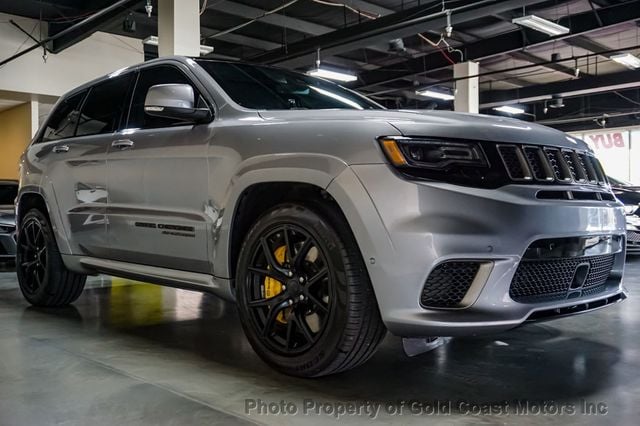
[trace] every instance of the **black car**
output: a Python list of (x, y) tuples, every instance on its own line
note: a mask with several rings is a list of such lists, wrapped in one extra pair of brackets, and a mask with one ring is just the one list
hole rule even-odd
[(16, 253), (16, 224), (14, 203), (17, 195), (18, 187), (18, 182), (9, 180), (0, 180), (0, 262), (10, 262), (14, 261)]
[(640, 253), (640, 186), (634, 186), (633, 184), (610, 177), (608, 179), (615, 195), (625, 206), (626, 219), (627, 225), (627, 253)]

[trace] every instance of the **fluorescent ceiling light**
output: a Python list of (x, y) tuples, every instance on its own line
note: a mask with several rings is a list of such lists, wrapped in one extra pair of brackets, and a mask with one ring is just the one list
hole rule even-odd
[[(151, 45), (154, 46), (158, 46), (158, 37), (156, 36), (149, 36), (143, 40), (143, 44)], [(214, 50), (213, 46), (201, 45), (199, 47), (200, 51), (200, 55), (206, 55), (212, 53)]]
[(423, 89), (425, 90), (417, 90), (416, 93), (417, 94), (421, 96), (429, 97), (439, 99), (446, 101), (450, 101), (455, 99), (455, 96), (451, 94), (432, 90), (428, 89)]
[(526, 112), (523, 108), (511, 106), (501, 106), (499, 107), (495, 107), (494, 110), (511, 114), (522, 114)]
[(569, 33), (570, 32), (569, 28), (563, 26), (555, 23), (546, 19), (539, 17), (535, 15), (530, 15), (522, 17), (512, 19), (512, 23), (530, 28), (547, 34), (551, 36), (556, 36)]
[(345, 82), (351, 82), (357, 80), (357, 76), (352, 74), (345, 73), (334, 71), (329, 70), (322, 68), (318, 68), (307, 72), (307, 75), (318, 77)]
[(640, 69), (640, 58), (637, 57), (629, 53), (621, 53), (623, 54), (618, 54), (610, 56), (610, 59), (625, 66), (632, 69)]

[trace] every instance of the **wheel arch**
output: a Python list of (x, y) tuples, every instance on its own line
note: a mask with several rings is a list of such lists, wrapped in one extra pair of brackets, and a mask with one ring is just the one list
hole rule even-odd
[(326, 189), (329, 185), (348, 165), (338, 157), (323, 154), (299, 152), (297, 153), (275, 154), (252, 156), (239, 163), (232, 174), (224, 177), (230, 181), (224, 195), (214, 202), (218, 215), (213, 222), (213, 244), (210, 251), (212, 258), (214, 275), (220, 278), (234, 280), (237, 256), (251, 219), (255, 219), (268, 208), (277, 205), (273, 201), (283, 202), (287, 201), (283, 194), (317, 194)]
[(42, 191), (40, 187), (34, 186), (28, 186), (20, 189), (16, 202), (16, 226), (19, 233), (21, 221), (25, 214), (32, 208), (38, 208), (49, 220), (52, 227), (57, 244), (62, 253), (70, 253), (70, 248), (68, 244), (67, 236), (61, 226), (57, 226), (60, 222), (59, 213), (55, 208), (56, 206), (55, 201), (49, 200), (46, 194)]
[(227, 247), (227, 266), (230, 278), (235, 279), (237, 262), (242, 244), (253, 223), (268, 210), (280, 204), (289, 203), (298, 203), (317, 210), (325, 214), (327, 209), (333, 209), (347, 221), (341, 208), (335, 200), (323, 187), (313, 183), (296, 181), (270, 181), (255, 183), (247, 187), (239, 194), (232, 216)]
[(17, 208), (16, 213), (16, 224), (19, 229), (22, 220), (25, 214), (32, 208), (37, 208), (50, 218), (49, 206), (43, 194), (38, 190), (34, 188), (28, 188), (20, 191), (16, 204)]

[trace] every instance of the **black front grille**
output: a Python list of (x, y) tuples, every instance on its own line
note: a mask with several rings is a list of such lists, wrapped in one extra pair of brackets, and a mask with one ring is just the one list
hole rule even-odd
[(497, 147), (510, 178), (516, 180), (526, 180), (531, 179), (531, 175), (529, 174), (525, 159), (523, 155), (516, 146), (510, 145), (500, 145)]
[(426, 282), (421, 295), (421, 304), (425, 307), (452, 308), (458, 307), (467, 293), (480, 267), (480, 263), (471, 261), (448, 261), (440, 264), (433, 269)]
[(566, 184), (588, 184), (604, 186), (608, 185), (604, 172), (598, 160), (588, 152), (547, 146), (543, 147), (497, 144), (498, 152), (507, 170), (509, 177), (515, 181), (535, 180), (533, 181)]
[(590, 157), (583, 153), (578, 154), (579, 165), (585, 172), (587, 181), (592, 184), (598, 184), (598, 177)]
[(552, 180), (551, 175), (548, 170), (549, 167), (544, 158), (542, 152), (539, 148), (533, 147), (525, 147), (523, 149), (528, 165), (531, 169), (534, 178), (538, 180)]
[[(537, 260), (523, 260), (518, 267), (509, 290), (510, 297), (516, 302), (529, 303), (534, 303), (561, 300), (571, 297), (584, 296), (596, 294), (605, 290), (605, 284), (611, 273), (614, 264), (615, 254), (572, 258)], [(583, 281), (575, 279), (579, 272), (578, 268), (589, 268)]]

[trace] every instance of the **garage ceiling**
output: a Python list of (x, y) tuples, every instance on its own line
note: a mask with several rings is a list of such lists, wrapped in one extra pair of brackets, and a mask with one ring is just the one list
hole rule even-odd
[[(350, 85), (389, 107), (450, 109), (452, 104), (415, 95), (416, 89), (430, 87), (453, 89), (452, 62), (471, 59), (480, 62), (482, 112), (497, 114), (492, 108), (501, 105), (524, 104), (529, 114), (518, 118), (545, 122), (565, 130), (594, 127), (593, 118), (610, 115), (610, 125), (640, 124), (640, 70), (632, 71), (610, 59), (616, 52), (640, 54), (640, 0), (530, 0), (478, 1), (456, 0), (443, 1), (349, 0), (201, 0), (203, 8), (201, 19), (202, 44), (214, 46), (214, 57), (272, 64), (305, 71), (313, 66), (318, 48), (324, 64), (358, 73), (360, 80)], [(0, 0), (0, 11), (47, 21), (51, 36), (115, 2), (101, 0), (24, 0), (20, 1)], [(152, 17), (148, 18), (144, 9), (145, 1), (137, 0), (108, 14), (96, 25), (74, 32), (50, 47), (57, 52), (98, 30), (140, 38), (157, 34), (157, 4), (154, 0)], [(570, 28), (570, 34), (554, 37), (514, 25), (511, 20), (524, 14), (535, 14)], [(447, 40), (454, 51), (428, 43), (438, 41), (446, 25), (443, 7), (451, 11), (452, 35)], [(132, 33), (123, 30), (123, 20), (128, 16), (136, 22), (136, 31)], [(554, 95), (563, 97), (564, 108), (548, 108)], [(393, 48), (389, 42), (401, 38), (405, 49)], [(153, 47), (145, 46), (146, 57), (157, 55)]]

